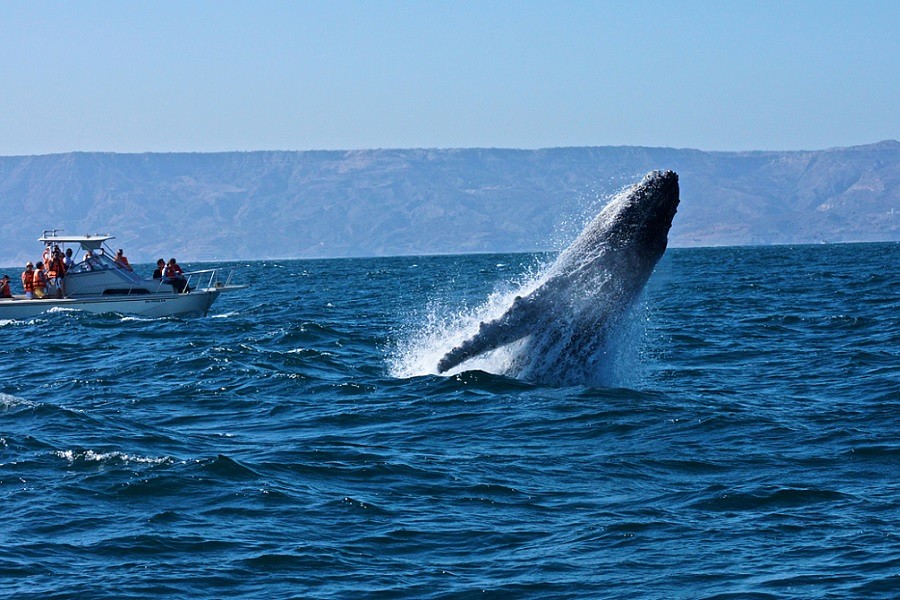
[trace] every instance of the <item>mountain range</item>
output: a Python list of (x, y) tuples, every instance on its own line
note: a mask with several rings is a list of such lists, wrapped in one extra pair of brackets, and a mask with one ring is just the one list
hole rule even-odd
[(530, 150), (500, 149), (386, 149), (343, 151), (266, 151), (211, 153), (77, 153), (0, 157), (0, 205), (7, 217), (0, 227), (0, 264), (20, 264), (41, 254), (37, 239), (45, 228), (72, 234), (112, 233), (133, 263), (177, 256), (180, 261), (206, 261), (554, 250), (567, 243), (612, 194), (654, 169), (673, 169), (680, 174), (681, 204), (670, 237), (670, 246), (746, 245), (900, 240), (900, 141), (890, 140), (868, 145), (811, 151), (710, 152), (690, 149), (631, 147), (579, 147)]

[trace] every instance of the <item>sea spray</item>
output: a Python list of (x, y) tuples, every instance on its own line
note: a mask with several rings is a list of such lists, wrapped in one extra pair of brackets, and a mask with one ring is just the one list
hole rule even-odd
[[(460, 343), (477, 332), (480, 323), (497, 318), (516, 297), (537, 288), (545, 274), (548, 264), (542, 261), (534, 264), (524, 272), (507, 281), (501, 281), (482, 303), (472, 306), (464, 302), (460, 305), (450, 307), (445, 300), (431, 299), (422, 312), (413, 314), (405, 328), (399, 332), (389, 359), (389, 371), (392, 376), (402, 378), (435, 374), (437, 362), (450, 346)], [(476, 369), (497, 374), (507, 374), (512, 357), (510, 348), (502, 348), (468, 362), (467, 369)]]

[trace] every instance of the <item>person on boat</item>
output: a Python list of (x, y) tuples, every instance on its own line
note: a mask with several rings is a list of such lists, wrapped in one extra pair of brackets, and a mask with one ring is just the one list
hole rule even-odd
[(9, 285), (10, 279), (8, 275), (3, 275), (0, 279), (0, 298), (12, 298), (11, 290)]
[(171, 258), (168, 263), (163, 273), (162, 282), (165, 283), (171, 284), (176, 292), (180, 293), (184, 292), (188, 282), (184, 276), (183, 271), (177, 263), (175, 258)]
[(33, 273), (33, 293), (34, 297), (39, 299), (45, 297), (48, 284), (48, 278), (44, 268), (43, 262), (38, 262), (35, 266)]
[(73, 252), (71, 248), (67, 248), (65, 252), (64, 263), (67, 271), (76, 264), (73, 257)]
[(116, 263), (125, 268), (129, 270), (133, 271), (133, 269), (130, 265), (128, 260), (123, 253), (123, 249), (119, 248), (117, 252), (115, 258)]
[(23, 288), (26, 299), (32, 299), (34, 296), (34, 266), (30, 261), (26, 263), (26, 267), (21, 276)]
[(85, 253), (83, 261), (85, 265), (84, 268), (85, 271), (92, 271), (103, 268), (102, 265), (99, 261), (94, 255), (92, 251), (88, 250)]
[(54, 247), (50, 261), (47, 265), (47, 276), (50, 284), (56, 291), (56, 296), (61, 298), (65, 295), (64, 280), (67, 271), (61, 250), (57, 247)]
[(158, 280), (162, 280), (164, 269), (165, 271), (166, 264), (164, 259), (160, 258), (156, 263), (157, 267), (153, 272), (152, 278)]

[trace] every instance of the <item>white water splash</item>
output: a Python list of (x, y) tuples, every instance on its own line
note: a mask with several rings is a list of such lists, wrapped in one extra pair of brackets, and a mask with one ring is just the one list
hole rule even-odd
[(66, 450), (53, 452), (56, 456), (67, 461), (70, 465), (79, 462), (117, 463), (158, 464), (170, 463), (174, 460), (169, 457), (146, 457), (137, 455), (127, 454), (119, 451), (107, 452), (96, 452), (92, 450), (81, 451)]
[[(402, 378), (437, 374), (437, 364), (447, 351), (474, 335), (478, 330), (480, 323), (493, 320), (503, 314), (517, 295), (527, 294), (539, 285), (546, 269), (536, 274), (526, 274), (523, 281), (501, 283), (479, 306), (449, 307), (439, 301), (432, 301), (407, 331), (403, 331), (389, 360), (389, 371), (391, 376)], [(465, 364), (446, 373), (450, 375), (466, 370), (476, 369), (499, 374), (507, 370), (514, 354), (509, 350), (518, 343), (471, 359)]]
[(52, 307), (44, 312), (50, 314), (68, 313), (83, 312), (79, 309), (68, 307), (62, 307), (56, 306), (58, 307)]
[(16, 396), (0, 392), (0, 409), (5, 409), (17, 406), (25, 406), (31, 408), (38, 406), (35, 402)]

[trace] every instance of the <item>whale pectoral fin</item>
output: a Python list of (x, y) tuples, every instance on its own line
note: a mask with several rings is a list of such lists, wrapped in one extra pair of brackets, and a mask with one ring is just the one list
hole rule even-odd
[(496, 342), (496, 338), (489, 335), (491, 328), (490, 326), (496, 326), (496, 321), (489, 324), (482, 323), (479, 328), (479, 332), (474, 336), (468, 339), (460, 345), (455, 347), (442, 357), (438, 364), (438, 373), (442, 373), (447, 371), (467, 360), (477, 355), (503, 345)]
[(534, 323), (535, 304), (532, 298), (525, 298), (517, 297), (510, 308), (499, 318), (486, 323), (482, 321), (476, 334), (451, 350), (441, 358), (437, 367), (438, 373), (443, 373), (473, 357), (516, 341), (528, 335), (531, 331), (530, 325)]

